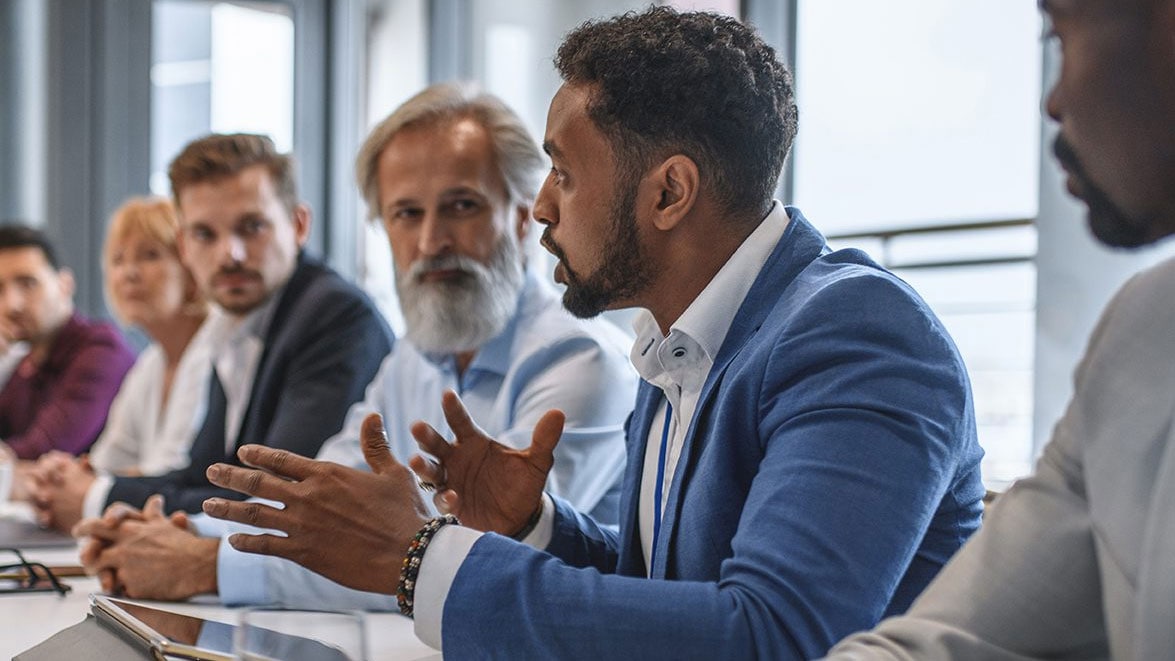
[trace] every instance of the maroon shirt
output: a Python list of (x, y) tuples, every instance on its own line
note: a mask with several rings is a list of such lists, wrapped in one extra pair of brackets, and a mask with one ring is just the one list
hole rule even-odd
[(7, 443), (20, 459), (35, 459), (54, 448), (76, 455), (85, 452), (96, 439), (104, 426), (110, 405), (135, 357), (116, 328), (108, 323), (90, 320), (75, 313), (59, 331), (44, 363), (38, 367), (23, 359), (0, 392), (0, 439)]

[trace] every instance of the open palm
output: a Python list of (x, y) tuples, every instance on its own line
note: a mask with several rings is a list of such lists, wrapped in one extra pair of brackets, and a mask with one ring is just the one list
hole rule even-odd
[(435, 462), (416, 455), (409, 464), (423, 481), (435, 484), (438, 490), (434, 500), (439, 509), (457, 516), (464, 526), (511, 536), (521, 530), (541, 505), (542, 492), (553, 463), (553, 451), (559, 440), (564, 425), (564, 414), (557, 410), (548, 411), (536, 425), (529, 448), (516, 450), (503, 445), (491, 438), (474, 423), (455, 392), (447, 391), (443, 394), (442, 407), (447, 421), (455, 436), (453, 443), (448, 442), (431, 426), (422, 422), (415, 423), (410, 430), (423, 451), (435, 458)]

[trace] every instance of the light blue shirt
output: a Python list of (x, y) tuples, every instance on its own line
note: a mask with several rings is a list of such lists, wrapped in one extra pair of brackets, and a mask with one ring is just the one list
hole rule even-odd
[[(545, 412), (556, 407), (566, 414), (566, 422), (546, 488), (602, 522), (617, 522), (620, 481), (625, 457), (623, 424), (635, 400), (637, 378), (627, 356), (631, 339), (605, 320), (578, 320), (566, 312), (552, 288), (528, 272), (516, 315), (504, 331), (484, 345), (463, 374), (458, 376), (452, 357), (426, 356), (404, 341), (398, 342), (367, 390), (363, 401), (352, 406), (341, 431), (325, 443), (317, 458), (366, 469), (359, 440), (360, 423), (371, 412), (383, 414), (392, 452), (401, 463), (420, 452), (408, 429), (415, 420), (423, 420), (451, 439), (440, 404), (443, 389), (457, 390), (475, 422), (496, 440), (514, 448), (528, 447), (534, 425)], [(222, 537), (218, 560), (218, 590), (224, 604), (272, 604), (293, 607), (395, 609), (395, 597), (349, 590), (291, 562), (272, 557), (240, 553), (229, 546), (223, 536), (245, 528), (197, 515), (192, 522), (201, 535)]]

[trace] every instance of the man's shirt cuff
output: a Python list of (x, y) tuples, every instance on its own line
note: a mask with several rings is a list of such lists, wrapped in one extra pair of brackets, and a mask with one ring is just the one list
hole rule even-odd
[(241, 552), (230, 546), (227, 535), (220, 539), (217, 557), (217, 574), (218, 592), (221, 603), (225, 605), (252, 604), (270, 604), (266, 587), (267, 577), (266, 556)]
[(429, 543), (422, 560), (415, 587), (414, 606), (415, 633), (422, 642), (436, 649), (441, 650), (441, 625), (444, 603), (457, 572), (473, 546), (483, 533), (455, 525), (447, 525), (438, 530)]
[(524, 538), (519, 541), (539, 550), (545, 550), (549, 544), (553, 535), (555, 510), (553, 500), (545, 491), (542, 497), (542, 510), (540, 517), (533, 530)]
[[(441, 527), (430, 541), (422, 559), (415, 587), (414, 604), (414, 626), (417, 637), (426, 644), (438, 650), (442, 649), (442, 633), (441, 629), (444, 604), (456, 575), (473, 546), (483, 534), (472, 529), (459, 526), (450, 525)], [(522, 542), (541, 550), (548, 545), (553, 534), (554, 504), (550, 497), (544, 493), (540, 518), (535, 527)]]
[(106, 474), (97, 474), (93, 482), (88, 489), (84, 498), (82, 513), (83, 518), (97, 518), (103, 515), (109, 495), (114, 483), (114, 478)]

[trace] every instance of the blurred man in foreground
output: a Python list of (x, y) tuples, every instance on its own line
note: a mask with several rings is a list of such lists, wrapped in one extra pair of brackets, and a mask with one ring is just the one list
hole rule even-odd
[[(1106, 307), (1076, 374), (1074, 394), (1032, 476), (1019, 482), (998, 500), (981, 530), (905, 615), (882, 623), (875, 631), (855, 636), (832, 650), (834, 659), (940, 659), (1111, 658), (1123, 660), (1171, 658), (1175, 647), (1175, 382), (1175, 260), (1168, 260), (1132, 278)], [(1047, 99), (1047, 112), (1061, 125), (1054, 152), (1068, 173), (1068, 190), (1087, 203), (1090, 230), (1105, 245), (1128, 248), (1149, 244), (1175, 233), (1175, 0), (1049, 0), (1040, 2), (1062, 51), (1061, 75)]]

